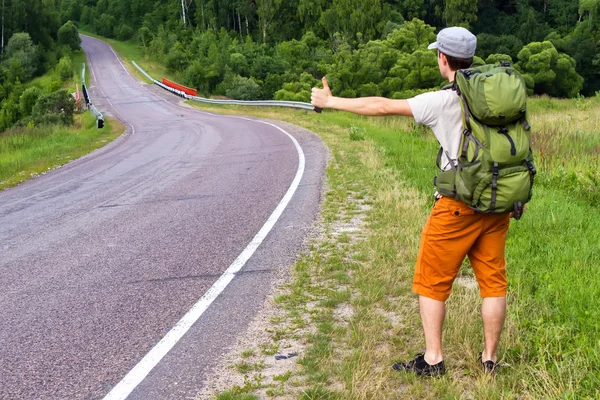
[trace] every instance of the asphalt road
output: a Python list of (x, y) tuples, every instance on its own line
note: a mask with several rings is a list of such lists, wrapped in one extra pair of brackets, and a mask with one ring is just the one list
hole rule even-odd
[[(298, 170), (299, 155), (290, 138), (272, 126), (242, 119), (213, 115), (178, 106), (179, 98), (132, 78), (105, 43), (84, 36), (83, 45), (94, 75), (90, 91), (93, 103), (105, 114), (117, 117), (129, 126), (126, 134), (100, 150), (20, 186), (0, 192), (0, 364), (0, 399), (99, 399), (104, 397), (203, 295), (252, 240), (284, 196)], [(232, 282), (186, 334), (131, 394), (129, 399), (180, 399), (194, 397), (212, 366), (245, 327), (262, 304), (274, 278), (290, 268), (318, 212), (327, 151), (319, 139), (311, 133), (289, 125), (279, 124), (297, 139), (306, 156), (306, 169), (296, 193), (269, 235)]]

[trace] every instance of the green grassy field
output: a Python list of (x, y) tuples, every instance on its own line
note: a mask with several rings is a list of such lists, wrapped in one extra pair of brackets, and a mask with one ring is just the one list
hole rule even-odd
[[(466, 263), (448, 304), (448, 315), (443, 335), (449, 374), (439, 379), (424, 380), (391, 371), (392, 362), (404, 359), (423, 349), (416, 299), (410, 291), (420, 232), (432, 203), (434, 167), (437, 144), (428, 131), (403, 118), (366, 118), (338, 112), (313, 113), (252, 108), (196, 106), (213, 111), (251, 115), (287, 121), (307, 128), (320, 135), (332, 151), (323, 215), (327, 234), (314, 242), (295, 267), (295, 278), (276, 302), (289, 316), (273, 323), (272, 343), (257, 345), (255, 365), (261, 365), (261, 346), (278, 346), (282, 340), (298, 339), (308, 347), (299, 362), (300, 367), (285, 384), (246, 370), (246, 383), (220, 395), (219, 399), (265, 398), (336, 399), (472, 398), (479, 399), (545, 398), (592, 399), (600, 397), (600, 319), (600, 274), (596, 273), (600, 257), (600, 221), (597, 159), (598, 153), (600, 100), (596, 99), (558, 100), (533, 98), (531, 103), (535, 150), (539, 170), (534, 197), (521, 221), (512, 223), (507, 244), (509, 284), (509, 310), (500, 352), (501, 360), (511, 365), (493, 378), (483, 375), (477, 365), (482, 346), (478, 291)], [(364, 225), (356, 232), (337, 229), (365, 213)], [(351, 317), (340, 320), (338, 309), (351, 308)]]
[(104, 129), (97, 129), (95, 117), (87, 111), (86, 113), (75, 116), (75, 124), (70, 127), (57, 126), (49, 127), (19, 128), (0, 133), (0, 190), (16, 185), (86, 154), (105, 145), (123, 133), (125, 129), (121, 123), (112, 119), (106, 119)]

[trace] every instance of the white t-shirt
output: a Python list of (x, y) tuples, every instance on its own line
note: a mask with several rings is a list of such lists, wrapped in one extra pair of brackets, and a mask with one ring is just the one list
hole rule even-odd
[[(459, 98), (455, 90), (442, 90), (438, 91), (425, 93), (407, 100), (410, 106), (415, 120), (417, 124), (424, 125), (431, 128), (444, 151), (441, 162), (442, 170), (449, 170), (451, 160), (456, 164), (462, 131), (462, 115)], [(450, 154), (450, 160), (445, 153)]]

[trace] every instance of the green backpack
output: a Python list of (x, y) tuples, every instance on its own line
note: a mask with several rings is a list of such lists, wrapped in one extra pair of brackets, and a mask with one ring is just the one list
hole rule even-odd
[[(463, 129), (456, 166), (451, 162), (451, 170), (441, 172), (433, 182), (441, 195), (458, 199), (477, 211), (488, 213), (505, 213), (514, 212), (515, 218), (519, 219), (522, 213), (523, 205), (531, 199), (534, 179), (536, 172), (530, 147), (531, 128), (528, 122), (526, 86), (520, 74), (508, 64), (504, 62), (498, 65), (483, 65), (457, 71), (453, 89), (457, 91), (461, 102)], [(443, 150), (440, 149), (437, 162), (439, 168)], [(449, 160), (454, 158), (447, 154)]]

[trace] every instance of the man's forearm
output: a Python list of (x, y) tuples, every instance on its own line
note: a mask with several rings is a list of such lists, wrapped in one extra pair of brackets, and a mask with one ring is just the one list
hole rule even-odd
[(333, 97), (331, 99), (331, 108), (343, 111), (346, 111), (361, 115), (374, 116), (385, 115), (384, 98), (377, 97), (351, 98)]
[(382, 97), (368, 97), (349, 99), (351, 98), (331, 97), (328, 108), (351, 112), (357, 114), (368, 116), (397, 115), (408, 116), (412, 116), (412, 112), (406, 100), (393, 100)]

